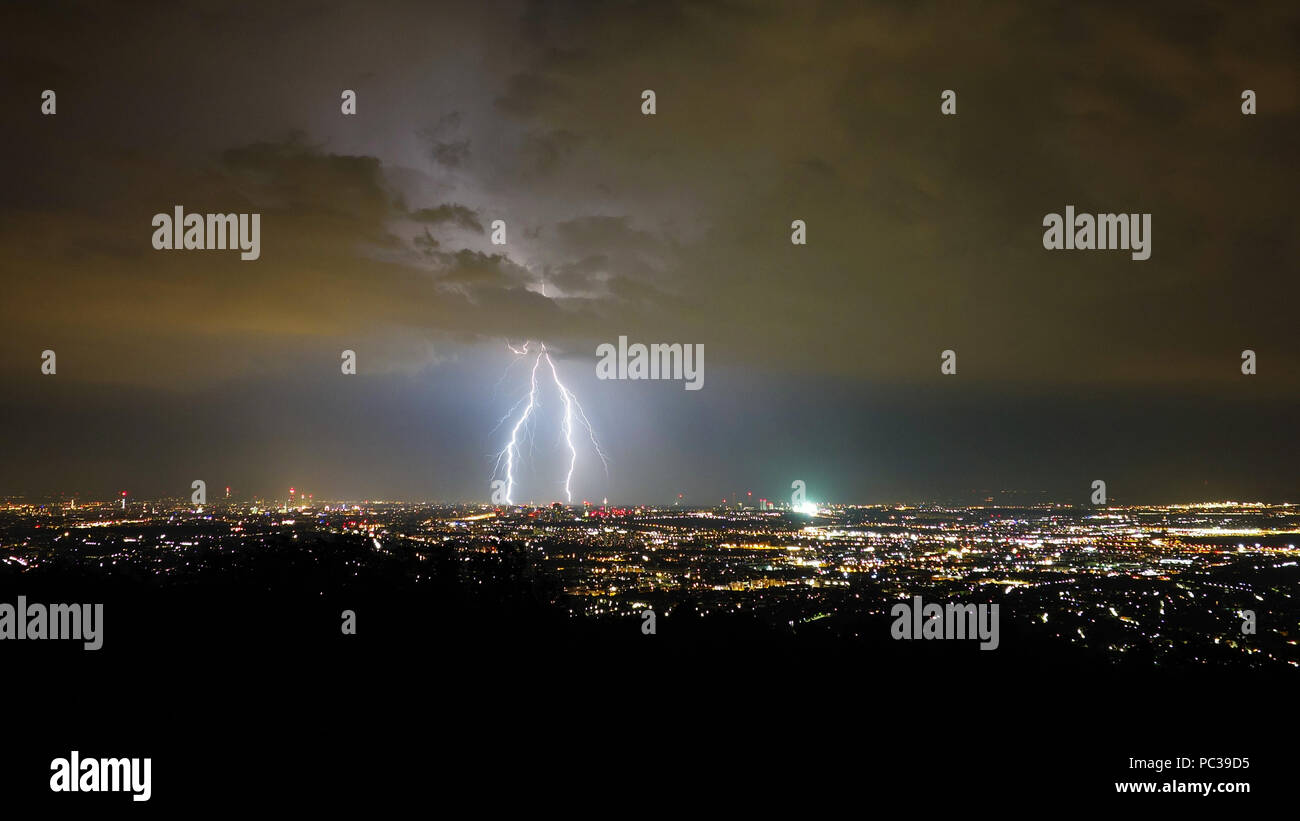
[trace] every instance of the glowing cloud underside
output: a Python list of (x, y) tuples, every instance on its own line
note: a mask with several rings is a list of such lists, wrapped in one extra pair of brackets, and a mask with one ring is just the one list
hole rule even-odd
[[(561, 431), (570, 455), (568, 467), (563, 484), (566, 502), (572, 503), (571, 483), (576, 468), (578, 452), (573, 440), (575, 419), (582, 425), (608, 476), (608, 461), (576, 396), (561, 382), (557, 369), (544, 344), (538, 343), (539, 349), (534, 359), (531, 371), (529, 392), (524, 399), (519, 400), (498, 426), (505, 422), (526, 399), (526, 404), (511, 428), (509, 440), (503, 450), (498, 453), (493, 473), (494, 479), (504, 471), (506, 503), (513, 505), (516, 461), (522, 461), (522, 453), (520, 449), (521, 433), (527, 430), (534, 410), (538, 407), (538, 371), (544, 360), (565, 408)], [(532, 342), (528, 342), (520, 349), (507, 344), (508, 349), (517, 356), (515, 362), (530, 355)]]

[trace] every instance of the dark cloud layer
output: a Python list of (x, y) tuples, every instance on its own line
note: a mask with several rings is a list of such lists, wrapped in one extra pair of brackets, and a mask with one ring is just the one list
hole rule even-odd
[[(208, 463), (254, 493), (313, 480), (325, 494), (484, 497), (494, 421), (510, 407), (517, 381), (492, 390), (510, 358), (502, 340), (546, 339), (617, 458), (610, 477), (583, 475), (583, 493), (658, 500), (687, 489), (703, 500), (753, 482), (775, 496), (799, 476), (845, 500), (1045, 488), (1064, 497), (1102, 476), (1129, 498), (1248, 494), (1294, 497), (1297, 405), (1295, 164), (1300, 13), (1287, 3), (1074, 4), (642, 3), (293, 3), (240, 10), (203, 2), (104, 9), (94, 4), (15, 4), (3, 10), (6, 185), (0, 188), (0, 375), (9, 387), (0, 405), (10, 446), (0, 491), (37, 493), (170, 484), (160, 474)], [(594, 380), (595, 345), (619, 337), (706, 345), (706, 389)], [(1153, 257), (1043, 251), (1041, 219), (1070, 203), (1085, 211), (1152, 213)], [(150, 216), (179, 204), (191, 212), (261, 212), (263, 256), (151, 250)], [(333, 378), (341, 349), (355, 349), (376, 406), (368, 416)], [(38, 372), (40, 350), (59, 352), (57, 386)], [(939, 376), (938, 353), (958, 351), (959, 377)], [(958, 116), (939, 116), (939, 91), (958, 91)], [(1240, 376), (1241, 349), (1259, 352), (1259, 376)], [(41, 89), (58, 90), (58, 115), (39, 115)], [(339, 114), (341, 89), (358, 91), (358, 116)], [(1240, 115), (1243, 88), (1258, 92), (1259, 115)], [(808, 222), (808, 246), (790, 245), (790, 222)], [(490, 224), (507, 222), (508, 245), (491, 245)], [(645, 88), (657, 91), (658, 114), (640, 114)]]

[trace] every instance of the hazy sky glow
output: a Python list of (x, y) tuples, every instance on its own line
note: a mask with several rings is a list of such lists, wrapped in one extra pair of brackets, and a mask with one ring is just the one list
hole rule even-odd
[[(329, 498), (485, 499), (502, 418), (525, 385), (505, 343), (544, 338), (611, 455), (610, 479), (584, 453), (574, 493), (625, 502), (716, 501), (737, 491), (784, 498), (799, 477), (815, 499), (861, 502), (960, 497), (1013, 488), (1083, 502), (1099, 477), (1117, 502), (1246, 497), (1296, 501), (1300, 397), (1294, 197), (1300, 12), (1293, 3), (1005, 4), (960, 12), (943, 3), (651, 3), (286, 3), (229, 13), (223, 3), (16, 5), (2, 11), (5, 184), (0, 187), (0, 418), (4, 447), (0, 494), (187, 495), (191, 479), (271, 496), (294, 484)], [(1042, 216), (1071, 204), (1083, 211), (1152, 213), (1152, 257), (1043, 251)], [(190, 212), (261, 212), (262, 258), (246, 263), (231, 253), (152, 250), (151, 216), (181, 204)], [(704, 344), (706, 387), (595, 379), (595, 347), (617, 339)], [(534, 465), (516, 499), (561, 499), (554, 424), (538, 424)], [(958, 117), (939, 116), (939, 93), (958, 90)], [(939, 351), (957, 350), (959, 375), (940, 376)], [(1258, 351), (1259, 375), (1240, 375), (1241, 349)], [(359, 375), (339, 374), (342, 349), (358, 351)], [(790, 245), (790, 221), (808, 221), (808, 246)], [(508, 221), (508, 246), (489, 243), (491, 220)], [(42, 89), (58, 91), (58, 114), (39, 115)], [(358, 91), (358, 115), (339, 114), (343, 88)], [(58, 376), (40, 375), (40, 351), (57, 351)], [(1243, 88), (1257, 91), (1260, 114), (1241, 116)], [(658, 114), (640, 115), (643, 88), (657, 91)]]

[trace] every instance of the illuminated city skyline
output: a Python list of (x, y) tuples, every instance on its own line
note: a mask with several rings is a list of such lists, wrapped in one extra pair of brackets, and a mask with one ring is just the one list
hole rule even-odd
[(742, 819), (788, 806), (811, 819), (904, 799), (934, 814), (1038, 815), (1061, 806), (1133, 811), (1132, 792), (1180, 793), (1237, 815), (1293, 798), (1300, 641), (1300, 353), (1295, 135), (1300, 132), (1300, 3), (1220, 0), (1086, 3), (809, 0), (300, 0), (255, 4), (202, 0), (117, 4), (65, 0), (0, 6), (4, 165), (0, 213), (0, 667), (7, 673), (0, 806), (33, 819), (141, 806), (174, 818), (263, 805), (375, 818), (403, 805), (619, 813), (692, 798)]

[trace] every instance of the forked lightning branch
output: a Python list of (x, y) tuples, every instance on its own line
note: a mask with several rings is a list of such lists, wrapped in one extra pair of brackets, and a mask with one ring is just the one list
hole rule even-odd
[(507, 347), (515, 356), (513, 364), (530, 359), (532, 363), (527, 394), (517, 402), (498, 424), (499, 429), (508, 419), (515, 418), (506, 445), (497, 455), (492, 475), (495, 503), (503, 500), (506, 504), (513, 504), (517, 470), (523, 458), (521, 443), (524, 436), (531, 433), (531, 426), (540, 403), (538, 371), (542, 370), (542, 378), (549, 374), (563, 406), (561, 432), (568, 454), (567, 468), (563, 483), (565, 501), (572, 504), (572, 479), (577, 466), (578, 450), (574, 440), (575, 427), (580, 424), (608, 476), (608, 460), (576, 395), (561, 382), (556, 366), (544, 343), (528, 341), (519, 349), (507, 342)]

